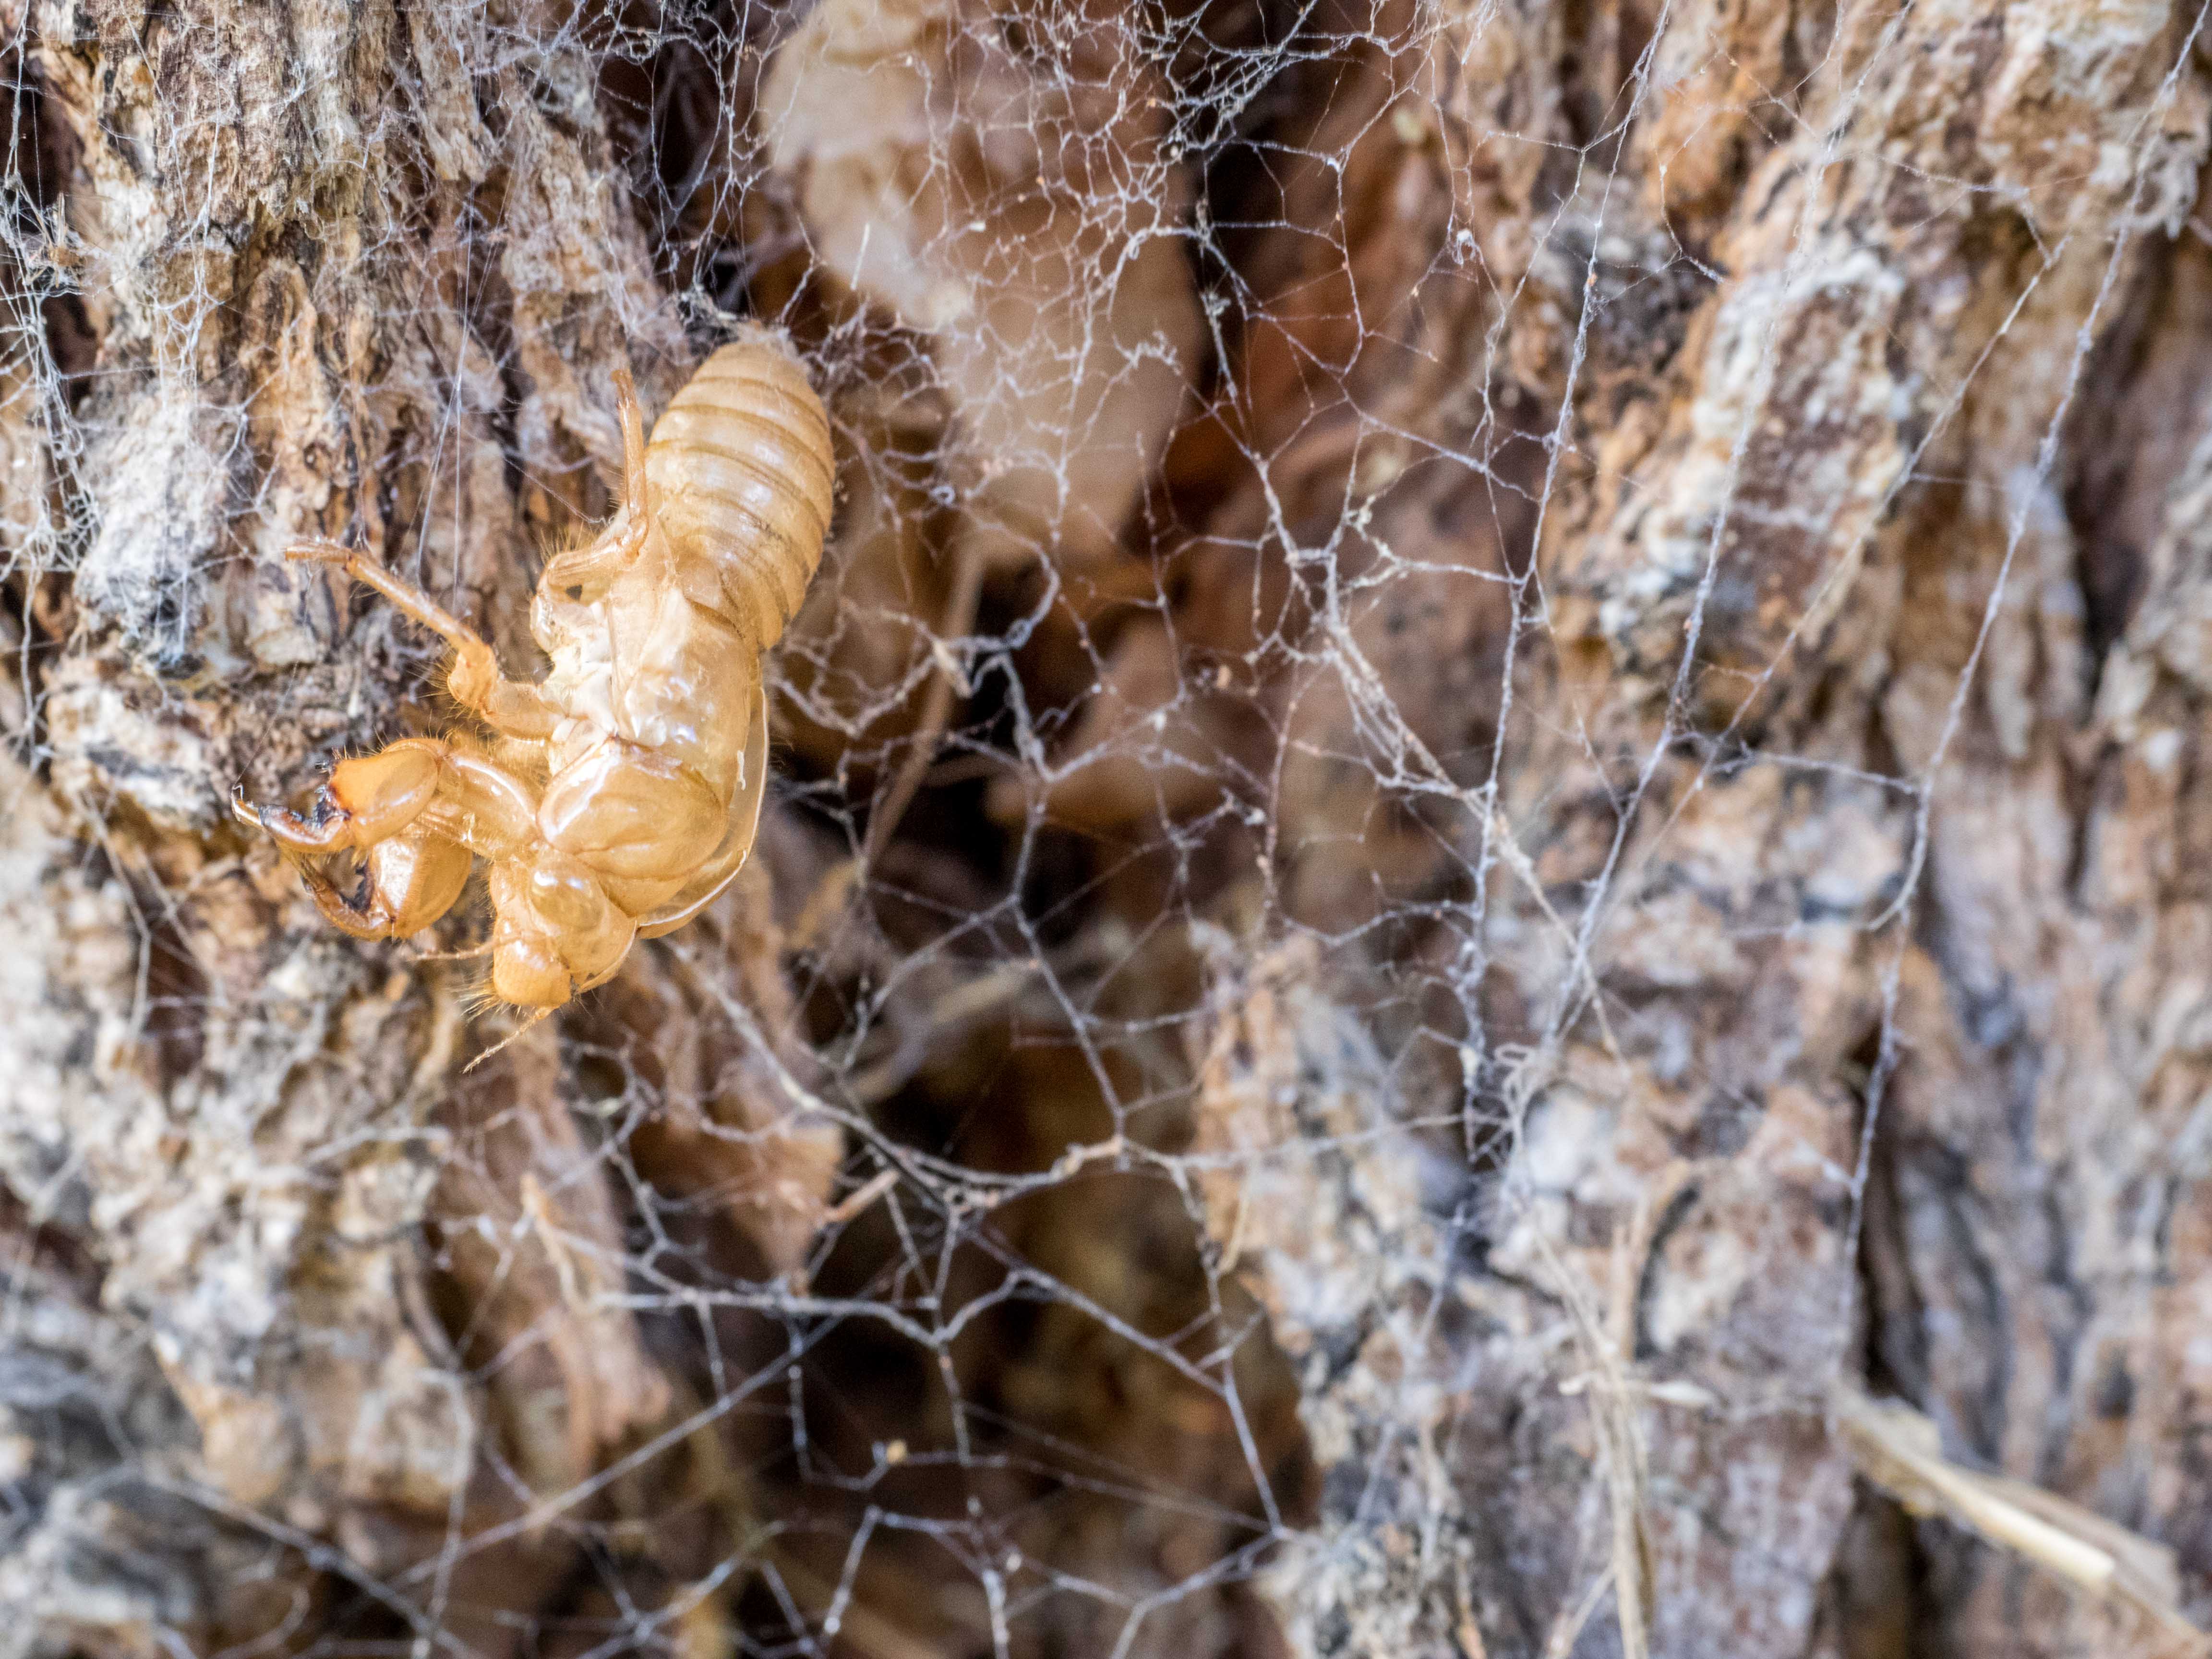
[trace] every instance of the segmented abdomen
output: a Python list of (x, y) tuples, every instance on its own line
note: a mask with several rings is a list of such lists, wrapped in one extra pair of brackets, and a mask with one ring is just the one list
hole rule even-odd
[(757, 332), (719, 349), (678, 392), (654, 427), (645, 459), (656, 514), (679, 557), (710, 559), (720, 572), (725, 615), (761, 650), (775, 643), (795, 613), (820, 558), (832, 511), (833, 461), (827, 414), (796, 358), (772, 337)]

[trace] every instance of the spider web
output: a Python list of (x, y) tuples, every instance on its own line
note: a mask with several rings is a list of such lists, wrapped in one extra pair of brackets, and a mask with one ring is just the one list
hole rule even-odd
[[(2180, 1550), (2182, 1604), (2201, 1611), (2203, 1474), (2148, 1474), (2195, 1431), (2154, 1287), (2202, 1273), (2159, 1216), (2197, 1152), (2186, 907), (2126, 873), (2165, 821), (2139, 801), (2201, 731), (2203, 398), (2158, 363), (2194, 361), (2207, 90), (2195, 8), (1516, 3), (993, 4), (944, 0), (241, 17), (213, 3), (148, 12), (3, 11), (12, 99), (0, 526), (9, 553), (9, 1086), (0, 1097), (9, 1296), (0, 1306), (0, 1587), (27, 1609), (0, 1653), (533, 1655), (1844, 1654), (1886, 1599), (1938, 1621), (1961, 1651), (2108, 1652), (2136, 1633), (1858, 1488), (1833, 1416), (1863, 1389), (1913, 1399), (1958, 1455), (2052, 1486)], [(355, 536), (532, 663), (526, 600), (546, 548), (611, 511), (620, 459), (606, 371), (635, 361), (653, 409), (745, 320), (781, 330), (824, 395), (837, 442), (838, 518), (806, 605), (773, 654), (775, 798), (738, 889), (541, 1029), (478, 1008), (480, 902), (411, 946), (337, 939), (223, 799), (296, 794), (340, 755), (447, 726), (430, 641), (276, 555), (298, 533)]]

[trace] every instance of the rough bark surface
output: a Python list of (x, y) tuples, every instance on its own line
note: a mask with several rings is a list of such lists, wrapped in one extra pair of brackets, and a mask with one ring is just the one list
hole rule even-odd
[[(770, 7), (0, 0), (9, 143), (0, 332), (0, 1656), (1204, 1654), (1885, 1659), (2184, 1652), (2186, 1634), (1886, 1492), (1838, 1414), (1866, 1395), (1917, 1407), (1959, 1468), (2016, 1479), (2143, 1536), (2184, 1616), (2212, 1623), (2212, 37), (2194, 0), (837, 1)], [(226, 798), (296, 799), (337, 756), (453, 725), (430, 641), (283, 546), (343, 538), (423, 583), (527, 670), (526, 598), (547, 550), (611, 512), (622, 476), (611, 371), (632, 367), (652, 412), (742, 315), (787, 331), (832, 408), (841, 495), (825, 568), (776, 661), (777, 791), (733, 891), (548, 1024), (482, 1006), (479, 908), (410, 944), (343, 939)]]

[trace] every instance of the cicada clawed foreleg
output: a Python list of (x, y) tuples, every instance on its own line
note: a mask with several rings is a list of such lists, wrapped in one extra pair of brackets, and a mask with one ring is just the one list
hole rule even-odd
[[(441, 917), (459, 898), (471, 870), (471, 855), (465, 847), (419, 820), (379, 841), (364, 842), (359, 822), (345, 812), (319, 812), (305, 820), (284, 809), (253, 806), (234, 792), (233, 809), (240, 820), (267, 830), (297, 870), (312, 899), (324, 918), (353, 936), (367, 939), (404, 937), (423, 930)], [(351, 896), (342, 891), (325, 872), (315, 855), (358, 850), (363, 854), (362, 878)]]
[(427, 809), (439, 791), (444, 744), (424, 739), (407, 739), (375, 754), (341, 761), (318, 793), (314, 805), (305, 817), (285, 808), (254, 805), (245, 800), (242, 789), (234, 793), (234, 811), (240, 821), (263, 828), (287, 850), (306, 854), (332, 853), (351, 848), (362, 848), (401, 832)]
[[(319, 911), (334, 924), (360, 938), (386, 938), (412, 934), (435, 922), (458, 900), (470, 874), (472, 852), (506, 854), (528, 830), (533, 804), (526, 792), (488, 763), (428, 738), (410, 738), (371, 755), (351, 757), (336, 766), (307, 814), (251, 803), (234, 792), (234, 811), (241, 821), (264, 830), (296, 865)], [(349, 850), (362, 855), (362, 881), (353, 896), (342, 892), (318, 860)]]
[[(471, 854), (424, 817), (441, 788), (443, 744), (407, 739), (375, 755), (353, 757), (336, 767), (305, 817), (285, 808), (252, 805), (234, 790), (232, 807), (236, 817), (268, 832), (298, 869), (322, 916), (353, 936), (374, 939), (404, 936), (428, 927), (456, 902), (471, 872)], [(333, 883), (317, 859), (351, 850), (362, 854), (362, 878), (356, 893), (349, 897)]]
[(345, 932), (366, 939), (404, 938), (421, 932), (443, 916), (462, 894), (472, 866), (471, 854), (460, 844), (427, 830), (411, 830), (368, 849), (358, 890), (349, 898), (320, 870), (303, 863), (300, 867), (305, 884), (322, 916)]

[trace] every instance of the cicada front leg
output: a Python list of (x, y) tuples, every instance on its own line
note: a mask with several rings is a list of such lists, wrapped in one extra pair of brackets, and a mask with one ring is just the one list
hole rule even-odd
[[(320, 914), (345, 932), (366, 939), (405, 937), (428, 927), (453, 907), (465, 888), (472, 864), (469, 848), (441, 831), (424, 816), (439, 793), (444, 745), (416, 738), (400, 742), (375, 755), (347, 759), (334, 769), (307, 817), (279, 807), (253, 805), (235, 792), (232, 805), (238, 818), (270, 834), (296, 865)], [(349, 850), (363, 854), (363, 879), (354, 896), (343, 895), (312, 859)]]
[(362, 939), (405, 938), (424, 930), (443, 916), (461, 896), (472, 867), (471, 854), (459, 843), (430, 832), (412, 830), (370, 848), (365, 858), (362, 880), (353, 896), (343, 895), (319, 869), (301, 864), (302, 879), (322, 916), (345, 932)]

